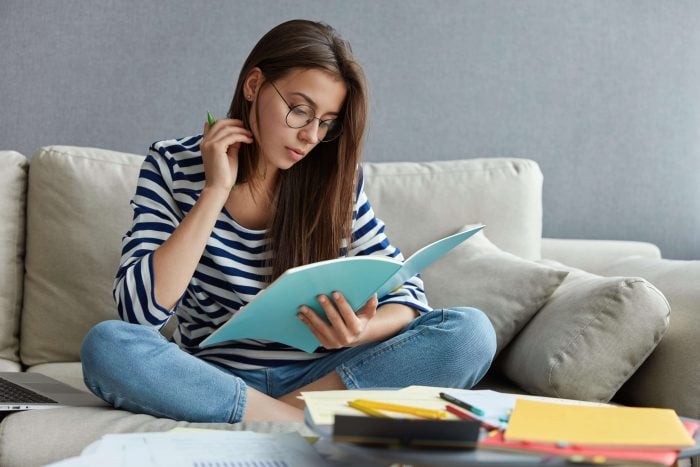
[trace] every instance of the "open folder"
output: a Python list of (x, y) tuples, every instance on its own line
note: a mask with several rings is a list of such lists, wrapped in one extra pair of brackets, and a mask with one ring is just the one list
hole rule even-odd
[(340, 291), (353, 310), (358, 311), (374, 293), (379, 299), (392, 292), (457, 246), (485, 227), (481, 225), (441, 239), (424, 246), (404, 261), (379, 255), (364, 255), (345, 257), (304, 265), (289, 269), (261, 292), (200, 344), (202, 348), (230, 340), (247, 339), (260, 339), (282, 343), (311, 353), (320, 346), (320, 342), (307, 325), (297, 317), (300, 304), (312, 308), (321, 318), (326, 319), (325, 312), (316, 299), (319, 294), (331, 295), (335, 291)]

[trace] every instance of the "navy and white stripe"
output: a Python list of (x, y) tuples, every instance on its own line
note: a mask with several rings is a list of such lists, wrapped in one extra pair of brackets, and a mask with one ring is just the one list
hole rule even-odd
[[(132, 227), (123, 237), (121, 259), (114, 286), (114, 294), (119, 316), (126, 321), (160, 328), (174, 312), (179, 323), (173, 338), (182, 349), (199, 357), (236, 369), (258, 369), (321, 357), (329, 351), (321, 348), (312, 354), (277, 343), (260, 340), (240, 340), (202, 349), (197, 345), (255, 297), (260, 290), (267, 286), (271, 268), (264, 265), (270, 254), (265, 230), (250, 230), (240, 225), (223, 209), (217, 220), (202, 257), (184, 294), (171, 310), (163, 308), (154, 300), (153, 253), (172, 233), (196, 202), (204, 186), (204, 172), (199, 145), (201, 136), (158, 142), (152, 146), (142, 166), (135, 195), (131, 203), (134, 213)], [(375, 217), (360, 181), (356, 197), (352, 227), (352, 239), (346, 255), (381, 255), (403, 259), (399, 250), (391, 245), (384, 232), (384, 223)], [(379, 299), (379, 305), (391, 302), (405, 304), (422, 312), (429, 311), (421, 280), (417, 275), (397, 291)]]

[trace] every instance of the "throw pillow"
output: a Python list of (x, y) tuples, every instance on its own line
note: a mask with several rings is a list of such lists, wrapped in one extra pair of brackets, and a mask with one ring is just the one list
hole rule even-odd
[[(569, 275), (544, 306), (503, 353), (500, 363), (502, 370), (507, 377), (532, 394), (590, 401), (608, 402), (619, 389), (653, 351), (669, 326), (670, 306), (663, 294), (649, 282), (641, 278), (625, 277), (602, 277), (569, 267)], [(559, 269), (567, 267), (552, 261), (542, 262)]]
[[(482, 310), (490, 319), (495, 329), (497, 338), (497, 355), (536, 313), (566, 277), (567, 272), (544, 266), (503, 251), (489, 241), (482, 230), (422, 272), (426, 293), (432, 307), (437, 308), (456, 306), (471, 306)], [(473, 226), (469, 225), (461, 230), (465, 230)]]

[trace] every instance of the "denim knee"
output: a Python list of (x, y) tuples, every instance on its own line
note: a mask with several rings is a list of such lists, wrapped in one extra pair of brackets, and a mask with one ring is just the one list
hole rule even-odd
[(121, 323), (120, 321), (112, 320), (100, 322), (91, 329), (84, 338), (80, 350), (80, 358), (82, 365), (84, 382), (90, 387), (94, 385), (88, 382), (99, 378), (99, 370), (110, 370), (106, 368), (106, 362), (103, 356), (112, 346), (109, 342), (111, 341), (113, 336), (117, 333)]
[(480, 354), (484, 356), (490, 363), (493, 359), (497, 346), (496, 334), (492, 323), (486, 314), (482, 311), (476, 308), (470, 307), (459, 307), (448, 310), (453, 313), (456, 312), (460, 314), (462, 318), (462, 325), (467, 332), (471, 332), (474, 336), (479, 338), (475, 340), (475, 345), (480, 347)]
[(95, 360), (99, 360), (99, 355), (103, 350), (107, 341), (113, 333), (116, 327), (115, 325), (118, 321), (111, 320), (109, 321), (103, 321), (97, 324), (90, 329), (83, 339), (80, 350), (80, 358), (84, 368), (87, 366), (91, 366)]
[(92, 327), (84, 338), (81, 346), (80, 353), (81, 363), (91, 365), (97, 361), (101, 360), (100, 355), (106, 351), (111, 351), (115, 341), (119, 340), (118, 336), (124, 333), (124, 329), (129, 326), (128, 323), (117, 320), (107, 320), (99, 323)]
[(448, 321), (452, 322), (452, 335), (453, 341), (451, 345), (459, 352), (454, 362), (463, 374), (467, 376), (462, 387), (472, 387), (484, 376), (490, 367), (495, 355), (497, 346), (496, 333), (490, 320), (481, 310), (469, 307), (458, 307), (444, 310)]
[(85, 384), (93, 393), (110, 403), (116, 408), (149, 415), (193, 422), (217, 422), (232, 423), (241, 421), (246, 406), (246, 386), (241, 379), (183, 351), (173, 343), (169, 343), (156, 329), (146, 326), (118, 321), (104, 321), (90, 330), (83, 341), (81, 352)]
[[(80, 356), (83, 369), (83, 377), (89, 388), (102, 381), (104, 377), (111, 378), (115, 375), (113, 366), (121, 359), (115, 357), (123, 354), (130, 349), (128, 342), (134, 338), (143, 341), (146, 336), (138, 334), (143, 333), (157, 333), (158, 331), (144, 326), (131, 324), (120, 320), (107, 320), (97, 324), (86, 334), (81, 345)], [(93, 383), (89, 385), (88, 380)]]

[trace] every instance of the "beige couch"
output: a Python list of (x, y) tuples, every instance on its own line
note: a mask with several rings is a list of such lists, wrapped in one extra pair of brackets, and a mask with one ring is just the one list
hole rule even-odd
[[(629, 404), (671, 407), (686, 416), (700, 418), (700, 367), (698, 338), (700, 327), (700, 262), (663, 260), (658, 249), (649, 243), (542, 239), (542, 174), (536, 162), (523, 159), (477, 159), (427, 163), (368, 163), (365, 168), (367, 190), (378, 216), (386, 220), (388, 236), (408, 254), (430, 241), (476, 222), (486, 223), (486, 237), (446, 258), (426, 273), (426, 290), (433, 305), (478, 305), (487, 311), (497, 327), (501, 353), (482, 386), (596, 400), (610, 399)], [(116, 316), (110, 289), (118, 263), (121, 237), (131, 222), (130, 198), (134, 190), (142, 157), (98, 149), (56, 146), (39, 149), (29, 161), (17, 152), (0, 152), (0, 201), (3, 210), (0, 228), (0, 371), (37, 371), (84, 389), (78, 355), (82, 337), (93, 324)], [(69, 408), (11, 414), (0, 424), (0, 466), (39, 465), (78, 454), (87, 444), (110, 432), (159, 431), (186, 423), (107, 409)], [(251, 423), (217, 427), (269, 431), (304, 430), (301, 424)], [(572, 265), (608, 277), (600, 277), (569, 270)], [(538, 261), (543, 257), (560, 263)]]

